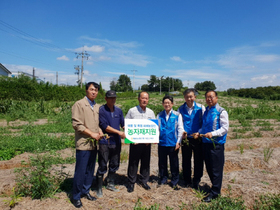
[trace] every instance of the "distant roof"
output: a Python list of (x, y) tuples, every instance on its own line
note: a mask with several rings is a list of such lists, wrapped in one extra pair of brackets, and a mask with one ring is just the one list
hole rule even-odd
[(0, 68), (7, 72), (8, 74), (12, 74), (11, 73), (5, 66), (0, 63)]

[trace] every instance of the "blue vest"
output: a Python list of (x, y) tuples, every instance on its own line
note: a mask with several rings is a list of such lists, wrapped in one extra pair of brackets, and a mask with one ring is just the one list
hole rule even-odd
[[(207, 134), (205, 133), (211, 132), (217, 130), (221, 128), (220, 121), (220, 114), (225, 110), (221, 107), (220, 107), (218, 103), (217, 104), (209, 109), (209, 107), (207, 107), (205, 112), (204, 113), (203, 117), (202, 134)], [(220, 137), (212, 137), (212, 141), (208, 138), (203, 137), (202, 139), (203, 143), (213, 143), (213, 139), (215, 144), (223, 144), (226, 142), (226, 138), (227, 134), (224, 135)]]
[[(184, 129), (187, 133), (188, 137), (192, 138), (191, 134), (198, 132), (198, 131), (202, 126), (202, 111), (201, 104), (196, 104), (198, 103), (194, 102), (194, 108), (190, 116), (186, 108), (187, 104), (185, 102), (181, 107), (180, 105), (179, 110), (182, 116), (184, 125)], [(199, 105), (201, 106), (198, 106)]]
[(178, 134), (178, 123), (179, 113), (173, 110), (172, 110), (170, 115), (168, 121), (166, 121), (166, 115), (165, 110), (159, 113), (159, 126), (160, 130), (159, 145), (162, 146), (176, 146)]

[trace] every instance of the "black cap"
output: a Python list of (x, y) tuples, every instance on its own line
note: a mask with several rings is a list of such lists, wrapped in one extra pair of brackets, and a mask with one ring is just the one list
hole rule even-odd
[(108, 98), (113, 97), (117, 97), (116, 92), (114, 90), (111, 90), (107, 91), (105, 96)]

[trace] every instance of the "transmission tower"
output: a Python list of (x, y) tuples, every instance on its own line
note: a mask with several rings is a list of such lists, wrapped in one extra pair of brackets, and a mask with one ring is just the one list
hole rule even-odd
[(80, 76), (81, 74), (80, 79), (81, 77), (80, 82), (80, 86), (82, 89), (83, 77), (83, 61), (85, 57), (88, 61), (88, 57), (91, 55), (89, 54), (85, 51), (84, 52), (84, 48), (83, 51), (80, 53), (74, 53), (77, 55), (77, 59), (80, 57), (82, 57), (81, 68), (81, 72)]
[(134, 86), (135, 72), (137, 72), (137, 70), (131, 70), (133, 73), (133, 93), (135, 88)]

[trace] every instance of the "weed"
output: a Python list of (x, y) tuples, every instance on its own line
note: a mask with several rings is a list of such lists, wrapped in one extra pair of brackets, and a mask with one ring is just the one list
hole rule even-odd
[(158, 210), (159, 208), (159, 204), (154, 204), (150, 207), (143, 206), (143, 205), (140, 198), (138, 198), (138, 200), (135, 205), (134, 208), (134, 210)]
[(267, 195), (263, 195), (259, 196), (259, 200), (255, 200), (255, 203), (253, 207), (254, 210), (273, 210), (280, 209), (280, 194), (265, 194)]
[(29, 160), (30, 162), (28, 167), (20, 168), (15, 170), (16, 176), (16, 193), (25, 196), (30, 196), (34, 199), (41, 199), (45, 197), (52, 197), (60, 189), (60, 185), (63, 181), (68, 175), (63, 172), (64, 166), (62, 165), (60, 166), (60, 170), (56, 170), (52, 167), (54, 157), (58, 155), (50, 155), (52, 154), (39, 155), (38, 153), (36, 157), (30, 157)]
[(258, 137), (256, 138), (262, 137), (262, 133), (259, 131), (255, 131), (257, 132), (253, 132), (254, 137)]
[(218, 209), (229, 210), (245, 210), (246, 208), (244, 204), (244, 201), (240, 198), (221, 197), (219, 196), (218, 198), (211, 201), (211, 203), (207, 204), (206, 203), (196, 204), (192, 204), (192, 209), (195, 210), (214, 210)]
[(9, 205), (10, 208), (16, 207), (15, 206), (22, 198), (22, 194), (20, 194), (16, 193), (15, 188), (14, 186), (12, 190), (13, 194), (9, 197), (11, 197), (11, 200), (4, 200), (5, 203)]
[(263, 150), (264, 157), (264, 161), (267, 162), (268, 162), (272, 155), (274, 149), (269, 147), (265, 147)]
[(243, 154), (244, 152), (244, 143), (242, 143), (238, 145), (240, 152), (240, 154)]
[(127, 151), (128, 150), (122, 150), (120, 156), (120, 162), (122, 163), (127, 162), (129, 155)]
[(203, 191), (193, 189), (194, 194), (195, 192), (195, 197), (196, 197), (201, 200), (205, 197), (207, 193)]
[(265, 126), (260, 128), (259, 127), (259, 131), (272, 131), (275, 129), (273, 127), (269, 126)]
[(261, 183), (263, 183), (265, 185), (269, 185), (269, 183), (264, 181), (261, 181)]

